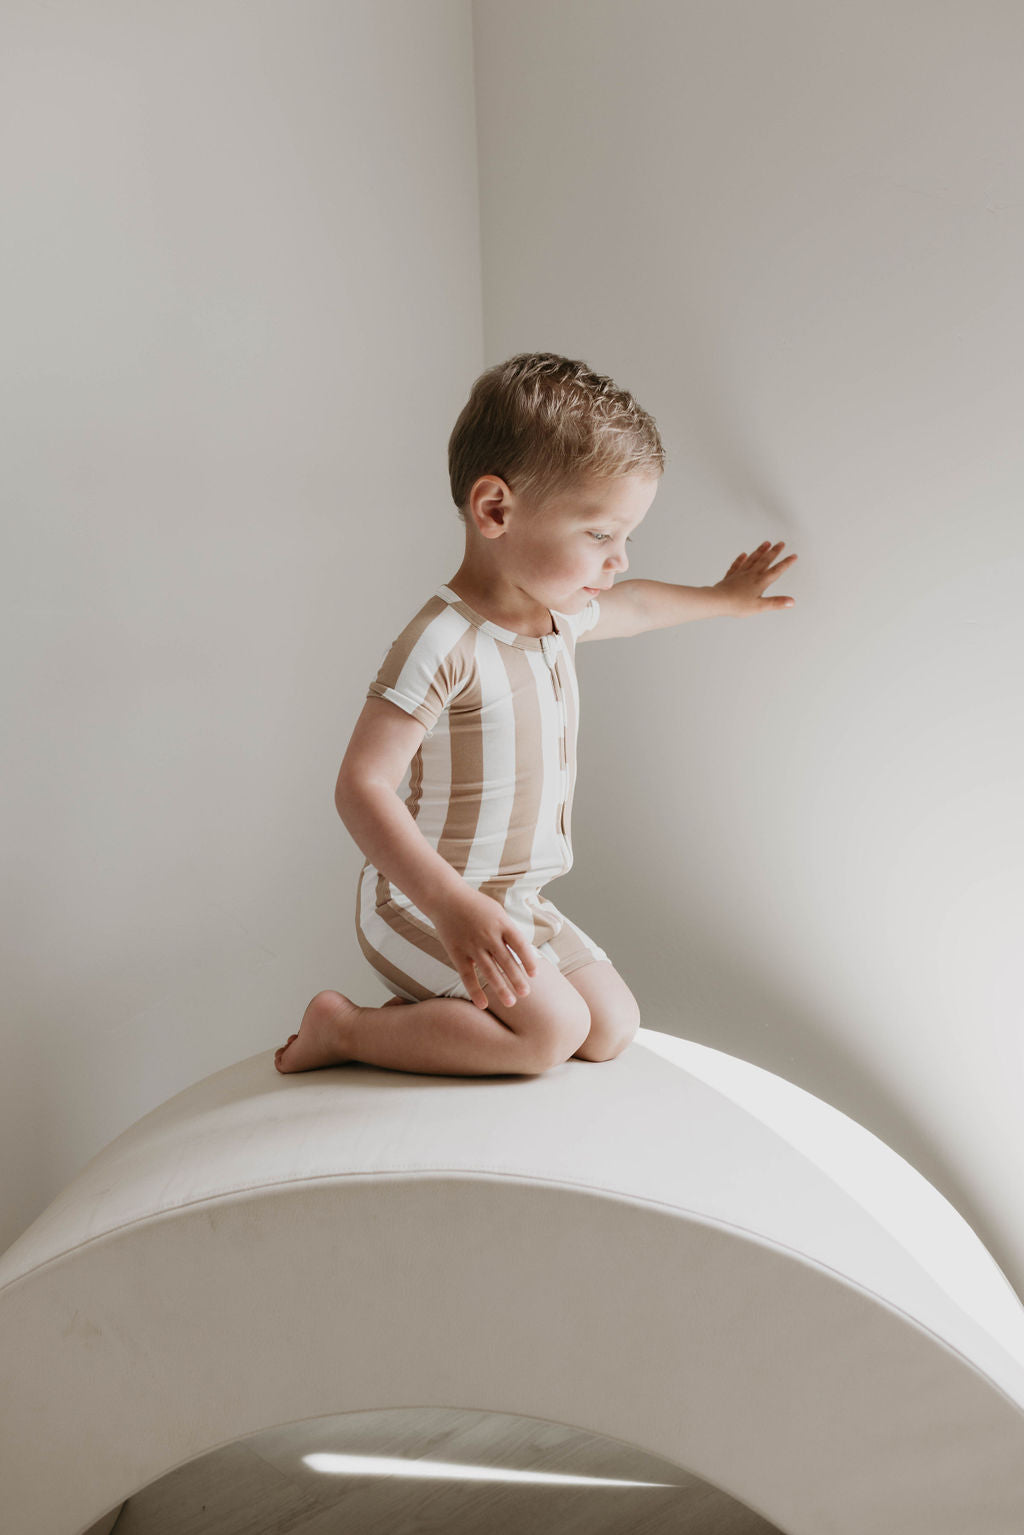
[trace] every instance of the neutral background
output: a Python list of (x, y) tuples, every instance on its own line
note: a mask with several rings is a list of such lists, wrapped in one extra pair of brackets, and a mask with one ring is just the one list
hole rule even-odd
[(606, 948), (640, 1000), (645, 1023), (755, 1061), (835, 1104), (894, 1146), (954, 1202), (1024, 1291), (1022, 1077), (1024, 494), (1024, 167), (1020, 131), (1024, 14), (1014, 0), (666, 0), (224, 0), (180, 4), (7, 2), (0, 19), (3, 349), (4, 969), (0, 1243), (12, 1240), (93, 1153), (149, 1108), (208, 1072), (284, 1041), (313, 992), (330, 985), (370, 1003), (386, 997), (355, 945), (352, 916), (360, 855), (332, 809), (334, 777), (368, 684), (396, 632), (461, 559), (462, 535), (447, 488), (446, 438), (476, 374), (516, 350), (554, 349), (612, 375), (658, 418), (669, 469), (632, 551), (632, 574), (706, 585), (763, 538), (784, 539), (801, 561), (780, 587), (798, 602), (790, 613), (703, 623), (580, 648), (582, 719), (572, 872), (549, 893)]

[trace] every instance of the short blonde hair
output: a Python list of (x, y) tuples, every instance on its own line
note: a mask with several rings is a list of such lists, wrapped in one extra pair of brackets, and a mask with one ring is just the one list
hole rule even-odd
[(632, 395), (581, 362), (550, 353), (521, 353), (479, 375), (452, 431), (447, 449), (452, 497), (463, 521), (472, 487), (481, 475), (494, 474), (527, 503), (537, 506), (583, 482), (635, 473), (657, 478), (664, 472), (665, 452), (654, 418), (640, 407)]

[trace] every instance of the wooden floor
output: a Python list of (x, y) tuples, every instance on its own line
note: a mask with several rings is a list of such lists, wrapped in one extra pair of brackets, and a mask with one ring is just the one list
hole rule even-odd
[[(777, 1528), (722, 1492), (668, 1463), (622, 1443), (537, 1419), (436, 1408), (419, 1408), (319, 1419), (270, 1431), (213, 1453), (177, 1470), (128, 1500), (113, 1527), (114, 1535), (401, 1535), (627, 1535), (778, 1535)], [(594, 1478), (593, 1484), (557, 1486), (487, 1480), (427, 1479), (423, 1477), (323, 1474), (303, 1464), (303, 1455), (326, 1452)], [(602, 1485), (601, 1479), (621, 1479), (670, 1485), (632, 1488)]]

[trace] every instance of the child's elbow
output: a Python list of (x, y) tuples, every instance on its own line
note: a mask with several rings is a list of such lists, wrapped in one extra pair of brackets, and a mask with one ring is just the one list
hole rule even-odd
[(365, 778), (347, 771), (343, 765), (338, 777), (335, 787), (334, 799), (335, 807), (340, 817), (345, 821), (367, 786)]
[(348, 800), (349, 792), (349, 786), (343, 766), (337, 778), (334, 790), (334, 805), (339, 816), (344, 819), (345, 806)]

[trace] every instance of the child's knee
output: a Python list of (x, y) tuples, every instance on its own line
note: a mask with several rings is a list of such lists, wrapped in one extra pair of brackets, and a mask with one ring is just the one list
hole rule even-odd
[(586, 1002), (579, 994), (568, 988), (569, 995), (559, 997), (559, 1005), (548, 1014), (537, 1044), (542, 1071), (568, 1061), (588, 1037), (591, 1025), (591, 1018)]
[(588, 1036), (591, 1025), (590, 1010), (585, 1000), (546, 958), (540, 957), (536, 974), (530, 978), (530, 993), (510, 1006), (489, 999), (488, 1008), (520, 1037), (537, 1070), (543, 1071), (568, 1060)]
[(615, 1004), (598, 1009), (592, 1005), (592, 1024), (589, 1034), (578, 1052), (579, 1058), (594, 1061), (608, 1061), (620, 1055), (634, 1039), (640, 1024), (639, 1008), (633, 997), (616, 998)]

